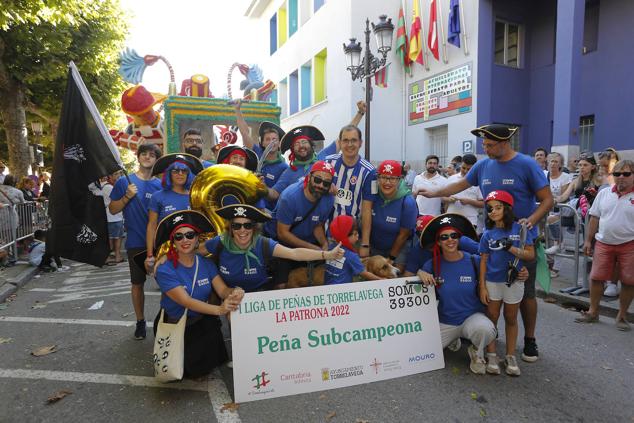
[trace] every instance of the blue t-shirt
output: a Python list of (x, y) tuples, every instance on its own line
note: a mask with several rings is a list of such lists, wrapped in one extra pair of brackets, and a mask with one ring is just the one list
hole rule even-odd
[[(516, 256), (505, 250), (498, 250), (494, 251), (490, 249), (490, 245), (495, 242), (505, 238), (511, 239), (514, 246), (519, 248), (520, 244), (520, 235), (521, 225), (514, 221), (511, 231), (495, 227), (491, 229), (486, 229), (482, 235), (480, 242), (479, 250), (480, 254), (488, 254), (486, 274), (486, 280), (490, 282), (502, 283), (507, 281), (508, 264), (514, 260)], [(534, 237), (531, 231), (527, 231), (526, 245), (533, 245), (534, 241)], [(521, 261), (517, 265), (518, 271), (525, 264)]]
[(318, 160), (325, 160), (327, 156), (332, 155), (337, 153), (336, 145), (336, 141), (332, 141), (332, 142), (322, 149), (317, 155)]
[[(277, 221), (287, 225), (293, 225), (294, 221), (299, 221), (315, 205), (307, 199), (303, 191), (303, 182), (297, 182), (286, 189), (279, 198), (277, 205), (273, 213), (273, 218), (265, 224), (267, 233), (273, 236), (277, 236)], [(291, 232), (300, 239), (310, 243), (318, 244), (313, 234), (314, 228), (321, 223), (325, 223), (330, 215), (334, 202), (334, 196), (327, 194), (320, 198), (318, 204), (308, 216), (293, 228)]]
[(332, 165), (335, 171), (333, 182), (337, 189), (337, 193), (335, 201), (335, 207), (333, 212), (332, 219), (340, 215), (347, 215), (352, 216), (358, 219), (360, 217), (362, 201), (365, 200), (373, 201), (378, 191), (376, 184), (376, 171), (373, 165), (364, 159), (359, 157), (355, 165), (350, 167), (346, 166), (343, 160), (342, 153), (331, 155), (324, 160)]
[(205, 242), (205, 246), (210, 253), (214, 254), (222, 247), (220, 254), (218, 261), (218, 273), (229, 287), (240, 287), (247, 292), (253, 292), (259, 288), (267, 282), (268, 276), (266, 269), (266, 262), (263, 249), (263, 243), (266, 239), (269, 244), (269, 253), (268, 261), (272, 257), (273, 251), (278, 243), (272, 239), (259, 236), (252, 251), (258, 258), (260, 262), (249, 256), (249, 268), (246, 267), (246, 259), (244, 254), (236, 254), (232, 253), (225, 248), (220, 246), (221, 242), (220, 237), (217, 236)]
[(527, 218), (537, 209), (535, 193), (541, 189), (550, 185), (543, 171), (534, 159), (518, 152), (514, 158), (506, 162), (501, 162), (491, 159), (480, 160), (474, 165), (466, 176), (466, 180), (473, 186), (479, 186), (484, 198), (493, 190), (503, 190), (508, 192), (514, 197), (514, 214), (518, 219)]
[(384, 199), (377, 195), (373, 203), (372, 214), (372, 225), (370, 243), (372, 247), (380, 250), (387, 251), (391, 249), (401, 229), (408, 229), (413, 231), (416, 226), (416, 222), (418, 214), (418, 208), (414, 199), (410, 194), (400, 199), (392, 201), (386, 205)]
[[(326, 260), (324, 282), (326, 285), (331, 284), (339, 284), (352, 282), (354, 277), (358, 275), (365, 270), (358, 254), (344, 247), (344, 256), (340, 259)], [(334, 248), (337, 244), (331, 243), (329, 248)]]
[(163, 189), (153, 194), (149, 206), (149, 210), (156, 212), (158, 215), (158, 222), (168, 215), (177, 211), (190, 209), (190, 205), (189, 194), (183, 194), (177, 193), (169, 189)]
[[(432, 254), (431, 250), (423, 250), (420, 245), (417, 239), (408, 254), (406, 264), (405, 271), (416, 274), (428, 260), (432, 259)], [(479, 243), (466, 236), (462, 236), (459, 240), (458, 249), (471, 254), (478, 254), (479, 248)]]
[[(261, 172), (264, 177), (264, 180), (267, 187), (273, 188), (281, 176), (284, 171), (290, 167), (283, 161), (278, 163), (270, 164), (266, 164), (262, 167)], [(266, 200), (265, 204), (267, 209), (272, 210), (274, 209), (277, 202), (277, 200), (274, 201)]]
[[(192, 293), (192, 284), (195, 273), (196, 265), (187, 267), (180, 263), (174, 268), (173, 263), (169, 260), (158, 266), (156, 274), (156, 280), (160, 287), (162, 293), (160, 305), (171, 318), (181, 318), (185, 308), (169, 298), (166, 294), (170, 290), (179, 286), (183, 286), (187, 292), (192, 298), (207, 302), (210, 296), (212, 289), (212, 282), (218, 273), (215, 264), (211, 261), (202, 257), (198, 257), (199, 266), (197, 280)], [(188, 309), (188, 317), (198, 316), (200, 314)]]
[(215, 165), (215, 163), (210, 161), (205, 160), (201, 160), (203, 167), (203, 169), (205, 169), (207, 168)]
[(289, 186), (303, 179), (305, 175), (309, 172), (312, 165), (312, 163), (304, 166), (296, 166), (296, 169), (294, 170), (289, 166), (280, 176), (275, 184), (272, 188), (281, 195)]
[[(435, 288), (439, 300), (438, 307), (438, 314), (440, 323), (457, 326), (462, 324), (467, 318), (476, 313), (484, 311), (484, 306), (479, 299), (477, 292), (478, 281), (477, 276), (479, 271), (480, 257), (475, 255), (475, 268), (471, 259), (471, 255), (465, 252), (461, 260), (454, 262), (450, 262), (441, 257), (440, 268), (440, 277), (445, 281)], [(428, 273), (433, 274), (433, 267), (432, 260), (428, 260), (423, 267), (423, 270)]]
[[(126, 244), (126, 249), (135, 248), (146, 248), (146, 235), (148, 219), (148, 212), (150, 201), (154, 193), (162, 189), (160, 180), (156, 177), (146, 181), (141, 179), (134, 173), (129, 176), (131, 182), (137, 186), (137, 195), (129, 201), (123, 209), (123, 215), (127, 233)], [(128, 181), (125, 177), (121, 177), (116, 182), (110, 195), (111, 200), (120, 200), (125, 194), (128, 187)]]

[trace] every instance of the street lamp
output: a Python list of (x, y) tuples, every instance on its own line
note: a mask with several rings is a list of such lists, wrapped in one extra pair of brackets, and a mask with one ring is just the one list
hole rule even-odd
[(343, 46), (346, 57), (346, 61), (347, 69), (350, 73), (353, 81), (358, 79), (365, 82), (366, 95), (365, 138), (365, 159), (370, 161), (370, 105), (372, 98), (372, 88), (371, 77), (387, 63), (387, 54), (391, 49), (394, 26), (389, 18), (385, 15), (380, 15), (378, 24), (372, 23), (372, 29), (374, 32), (378, 51), (381, 55), (381, 58), (375, 57), (370, 50), (370, 22), (366, 17), (365, 42), (365, 56), (361, 59), (362, 48), (360, 42), (356, 42), (356, 38), (351, 38), (349, 44)]

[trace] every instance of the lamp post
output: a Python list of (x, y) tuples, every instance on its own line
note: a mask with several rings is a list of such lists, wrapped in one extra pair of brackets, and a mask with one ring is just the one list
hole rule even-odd
[(387, 63), (387, 54), (391, 49), (394, 26), (389, 18), (385, 15), (380, 15), (378, 24), (372, 23), (372, 29), (375, 35), (378, 53), (381, 53), (381, 58), (375, 57), (370, 50), (370, 22), (366, 17), (365, 42), (365, 53), (363, 59), (361, 59), (361, 54), (363, 50), (360, 43), (355, 38), (351, 38), (349, 44), (344, 43), (343, 47), (346, 58), (347, 69), (350, 73), (353, 81), (358, 79), (365, 84), (366, 95), (365, 98), (366, 105), (365, 128), (365, 159), (370, 161), (370, 120), (372, 93), (372, 86), (371, 77)]

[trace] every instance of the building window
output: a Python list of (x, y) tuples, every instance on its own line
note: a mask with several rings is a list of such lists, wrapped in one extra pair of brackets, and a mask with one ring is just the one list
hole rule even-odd
[(325, 1), (326, 0), (314, 0), (313, 3), (313, 11), (316, 12), (324, 5)]
[(314, 59), (314, 90), (315, 104), (325, 100), (327, 96), (326, 77), (327, 53), (327, 49), (324, 49), (316, 55)]
[(597, 50), (598, 45), (599, 27), (599, 16), (600, 4), (599, 0), (587, 0), (585, 4), (583, 43), (583, 55)]
[(297, 31), (298, 27), (298, 0), (288, 0), (288, 32), (290, 37)]
[(279, 82), (277, 90), (277, 97), (278, 105), (281, 109), (281, 117), (283, 118), (289, 116), (288, 105), (288, 87), (287, 78), (285, 78)]
[(277, 14), (274, 14), (270, 20), (270, 55), (274, 54), (277, 49)]
[(595, 115), (588, 115), (586, 116), (581, 116), (579, 126), (579, 145), (581, 151), (593, 151), (594, 126), (595, 126)]
[(301, 88), (301, 108), (302, 110), (312, 105), (312, 97), (311, 93), (312, 89), (312, 65), (311, 61), (310, 61), (301, 66), (300, 82)]
[(520, 56), (521, 50), (520, 48), (522, 40), (521, 33), (521, 27), (520, 25), (498, 20), (495, 24), (495, 64), (503, 65), (516, 68), (520, 68)]
[(430, 144), (430, 153), (439, 157), (439, 165), (444, 166), (448, 160), (448, 128), (446, 124), (441, 126), (428, 129), (429, 138)]
[(278, 50), (287, 40), (288, 33), (287, 24), (287, 14), (286, 3), (282, 3), (284, 4), (278, 9), (277, 18), (277, 34), (278, 44), (277, 43)]
[(289, 82), (289, 115), (293, 115), (299, 111), (299, 84), (298, 71), (296, 70), (290, 74), (288, 78)]

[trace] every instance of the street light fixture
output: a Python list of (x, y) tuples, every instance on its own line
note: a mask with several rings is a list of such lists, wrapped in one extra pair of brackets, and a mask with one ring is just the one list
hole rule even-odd
[(394, 26), (389, 18), (385, 15), (380, 15), (378, 24), (372, 23), (372, 29), (374, 32), (378, 52), (381, 54), (381, 58), (375, 57), (370, 50), (370, 22), (366, 17), (365, 42), (365, 53), (362, 60), (361, 58), (362, 48), (360, 42), (356, 42), (356, 38), (351, 38), (349, 43), (343, 45), (344, 51), (346, 58), (347, 69), (350, 73), (353, 81), (359, 79), (362, 83), (365, 79), (366, 98), (365, 135), (365, 159), (370, 161), (370, 105), (372, 98), (372, 88), (371, 77), (387, 64), (387, 54), (391, 50)]

